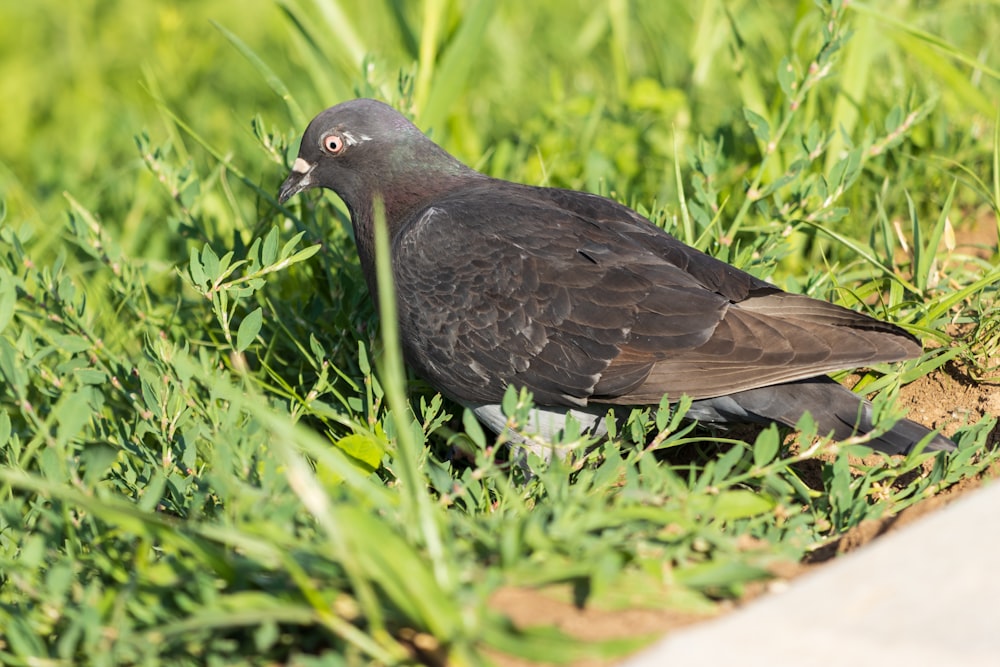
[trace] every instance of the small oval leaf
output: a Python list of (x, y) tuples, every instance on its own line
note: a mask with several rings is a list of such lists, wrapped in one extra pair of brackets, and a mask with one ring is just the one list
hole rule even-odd
[(236, 348), (238, 352), (242, 352), (246, 350), (256, 337), (260, 330), (262, 325), (262, 309), (258, 307), (244, 318), (239, 327), (237, 335)]

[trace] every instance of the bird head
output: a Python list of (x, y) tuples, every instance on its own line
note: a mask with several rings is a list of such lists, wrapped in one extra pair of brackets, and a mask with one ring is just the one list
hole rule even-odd
[(309, 188), (321, 187), (333, 190), (343, 199), (352, 213), (364, 211), (374, 197), (402, 197), (425, 188), (421, 182), (442, 175), (471, 171), (431, 141), (413, 124), (389, 105), (372, 99), (358, 99), (342, 103), (323, 111), (310, 122), (303, 136), (298, 155), (287, 178), (280, 187), (278, 201), (283, 204), (291, 197)]
[(353, 187), (362, 172), (377, 170), (380, 151), (374, 145), (384, 143), (393, 126), (399, 126), (401, 122), (410, 125), (405, 119), (389, 106), (374, 100), (361, 99), (348, 102), (326, 109), (311, 121), (302, 138), (298, 155), (287, 178), (280, 187), (278, 200), (283, 204), (291, 197), (308, 188), (323, 187), (336, 191), (341, 197), (352, 194)]

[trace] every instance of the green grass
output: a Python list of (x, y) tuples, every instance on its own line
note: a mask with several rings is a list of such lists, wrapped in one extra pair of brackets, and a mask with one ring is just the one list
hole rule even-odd
[[(994, 418), (963, 427), (957, 453), (929, 462), (925, 455), (851, 466), (864, 444), (814, 444), (809, 420), (789, 446), (773, 427), (745, 442), (695, 429), (681, 420), (684, 407), (639, 411), (605, 444), (566, 435), (569, 459), (510, 466), (503, 445), (403, 369), (390, 313), (375, 314), (360, 273), (343, 207), (330, 194), (304, 197), (280, 210), (273, 198), (309, 116), (355, 94), (392, 101), (459, 158), (497, 177), (602, 192), (637, 208), (687, 242), (792, 290), (863, 309), (910, 329), (935, 348), (916, 361), (869, 370), (860, 381), (891, 421), (895, 388), (948, 364), (981, 379), (994, 375), (998, 342), (997, 247), (978, 257), (963, 255), (950, 238), (998, 209), (1000, 139), (996, 128), (998, 8), (989, 3), (926, 3), (917, 9), (878, 4), (750, 3), (575, 2), (345, 3), (299, 0), (130, 5), (121, 2), (40, 0), (0, 5), (0, 193), (0, 663), (12, 665), (330, 665), (426, 663), (480, 664), (487, 647), (546, 662), (621, 655), (644, 640), (581, 643), (550, 629), (517, 630), (487, 604), (499, 587), (569, 585), (581, 605), (673, 606), (707, 614), (764, 578), (775, 561), (797, 559), (860, 521), (900, 510), (988, 467), (999, 455), (983, 448)], [(505, 403), (513, 421), (523, 420), (530, 399), (511, 391)]]

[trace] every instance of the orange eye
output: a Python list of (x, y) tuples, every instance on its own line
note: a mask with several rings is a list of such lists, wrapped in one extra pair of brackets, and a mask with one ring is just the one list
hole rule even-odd
[(345, 147), (345, 141), (339, 134), (330, 134), (323, 138), (322, 144), (325, 150), (332, 155), (336, 155), (342, 152)]

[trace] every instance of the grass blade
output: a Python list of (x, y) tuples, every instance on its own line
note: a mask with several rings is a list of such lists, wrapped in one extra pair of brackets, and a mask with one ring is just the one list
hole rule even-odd
[(308, 119), (300, 107), (288, 88), (278, 75), (240, 38), (216, 21), (211, 21), (212, 25), (244, 56), (257, 71), (275, 94), (284, 101), (287, 106), (292, 122), (297, 126), (304, 126)]

